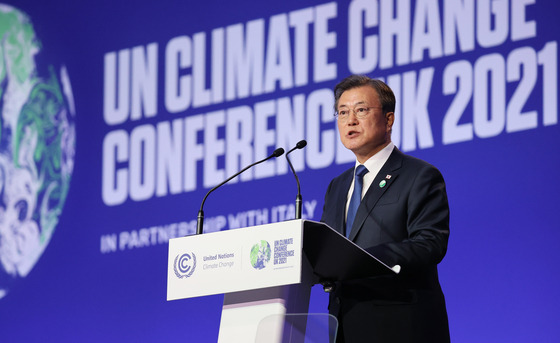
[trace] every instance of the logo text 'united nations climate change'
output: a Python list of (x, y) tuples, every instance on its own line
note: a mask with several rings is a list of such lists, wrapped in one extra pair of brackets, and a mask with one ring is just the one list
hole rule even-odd
[(190, 254), (186, 253), (181, 255), (177, 255), (174, 261), (174, 272), (178, 278), (187, 278), (191, 276), (194, 272), (196, 267), (196, 257), (194, 253)]
[(253, 268), (257, 269), (261, 269), (265, 268), (268, 263), (271, 259), (271, 248), (269, 243), (264, 240), (259, 241), (261, 242), (252, 246), (250, 254), (250, 261)]

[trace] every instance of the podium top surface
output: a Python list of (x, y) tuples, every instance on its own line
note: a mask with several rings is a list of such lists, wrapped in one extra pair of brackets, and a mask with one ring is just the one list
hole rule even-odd
[(399, 266), (390, 267), (355, 244), (327, 225), (323, 223), (306, 220), (304, 226), (304, 235), (303, 249), (305, 254), (310, 262), (315, 275), (319, 277), (319, 281), (335, 281), (350, 280), (371, 277), (386, 275), (396, 275), (399, 271)]

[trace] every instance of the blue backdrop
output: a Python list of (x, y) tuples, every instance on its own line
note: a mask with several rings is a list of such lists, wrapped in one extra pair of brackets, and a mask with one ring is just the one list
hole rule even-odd
[[(560, 300), (554, 296), (559, 278), (559, 227), (556, 218), (560, 160), (558, 113), (558, 22), (552, 14), (559, 11), (557, 3), (533, 0), (375, 1), (182, 1), (139, 1), (132, 4), (109, 1), (19, 1), (1, 5), (0, 106), (2, 110), (2, 204), (0, 212), (0, 333), (2, 342), (77, 341), (216, 342), (223, 295), (166, 302), (167, 239), (193, 233), (198, 209), (206, 191), (242, 167), (271, 153), (277, 147), (289, 148), (304, 138), (309, 146), (291, 155), (302, 184), (305, 218), (320, 220), (324, 193), (330, 180), (353, 164), (352, 155), (339, 146), (330, 90), (342, 78), (354, 72), (384, 79), (396, 91), (397, 107), (393, 140), (400, 149), (436, 165), (445, 177), (451, 210), (451, 231), (448, 253), (439, 267), (454, 342), (553, 342), (560, 336), (557, 320)], [(283, 157), (260, 166), (212, 194), (205, 206), (207, 232), (293, 219), (296, 186)], [(317, 285), (313, 290), (310, 312), (327, 312), (327, 297)]]

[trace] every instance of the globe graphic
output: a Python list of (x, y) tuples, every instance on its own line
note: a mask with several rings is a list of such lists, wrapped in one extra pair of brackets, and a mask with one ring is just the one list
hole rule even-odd
[(261, 240), (258, 244), (253, 245), (250, 254), (250, 261), (253, 268), (258, 269), (262, 269), (266, 267), (271, 258), (271, 248), (269, 243), (265, 240)]
[(47, 247), (57, 226), (68, 192), (73, 166), (75, 146), (75, 113), (71, 88), (66, 69), (62, 67), (58, 70), (48, 64), (44, 75), (40, 75), (36, 64), (40, 62), (41, 46), (29, 17), (21, 11), (8, 5), (0, 4), (0, 208), (0, 298), (4, 297), (18, 280), (28, 275)]

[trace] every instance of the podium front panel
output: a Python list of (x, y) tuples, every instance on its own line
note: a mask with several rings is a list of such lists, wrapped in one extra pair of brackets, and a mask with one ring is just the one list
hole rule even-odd
[(301, 219), (284, 222), (172, 239), (169, 243), (167, 300), (172, 300), (256, 289), (293, 284), (301, 282), (303, 227)]

